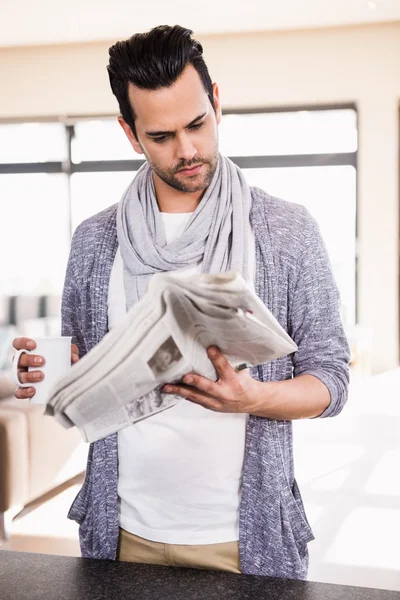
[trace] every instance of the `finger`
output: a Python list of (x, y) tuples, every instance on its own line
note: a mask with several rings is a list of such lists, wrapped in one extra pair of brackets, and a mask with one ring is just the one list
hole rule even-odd
[(234, 378), (235, 374), (234, 370), (226, 358), (216, 346), (210, 346), (207, 351), (208, 356), (212, 362), (217, 373), (220, 379), (227, 380)]
[(24, 349), (32, 350), (37, 347), (35, 341), (30, 338), (23, 337), (19, 337), (14, 339), (13, 343), (13, 347), (17, 350)]
[(27, 372), (21, 371), (18, 376), (19, 376), (20, 383), (24, 383), (22, 384), (29, 383), (36, 383), (43, 380), (44, 376), (43, 372), (39, 371), (33, 371)]
[(203, 396), (203, 397), (195, 395), (193, 395), (185, 399), (195, 404), (199, 405), (209, 410), (211, 410), (214, 412), (222, 412), (222, 408), (220, 404), (218, 402), (214, 402)]
[(74, 354), (78, 356), (79, 358), (79, 349), (77, 345), (75, 344), (71, 344), (71, 355)]
[(205, 377), (195, 374), (191, 373), (183, 377), (183, 382), (188, 385), (198, 389), (207, 394), (211, 396), (218, 397), (221, 391), (219, 387), (216, 383)]
[(199, 392), (194, 388), (190, 387), (167, 385), (162, 391), (169, 394), (175, 394), (179, 395), (192, 402), (214, 411), (220, 411), (221, 407), (221, 403), (217, 400)]
[(35, 394), (36, 391), (34, 387), (24, 388), (19, 387), (15, 390), (14, 395), (17, 399), (27, 399), (32, 398)]
[(26, 354), (22, 354), (19, 359), (18, 367), (21, 368), (42, 366), (45, 362), (45, 358), (39, 355)]
[(71, 344), (71, 363), (74, 364), (79, 360), (79, 350), (77, 345), (75, 344)]

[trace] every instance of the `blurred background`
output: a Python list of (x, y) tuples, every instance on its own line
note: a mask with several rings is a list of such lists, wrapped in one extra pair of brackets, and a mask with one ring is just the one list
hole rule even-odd
[[(11, 400), (12, 388), (7, 375), (11, 341), (16, 334), (51, 335), (59, 333), (60, 298), (72, 232), (82, 220), (116, 202), (141, 164), (116, 121), (117, 103), (110, 90), (106, 70), (109, 45), (159, 24), (178, 24), (191, 28), (201, 42), (212, 79), (219, 83), (224, 116), (220, 129), (220, 149), (243, 169), (248, 181), (271, 194), (306, 206), (317, 220), (326, 244), (340, 291), (342, 316), (352, 349), (352, 379), (349, 403), (341, 416), (329, 422), (315, 420), (295, 424), (295, 454), (297, 473), (316, 540), (310, 544), (310, 579), (400, 589), (400, 560), (396, 541), (400, 535), (400, 441), (399, 298), (399, 194), (400, 0), (285, 0), (205, 1), (195, 7), (181, 0), (140, 2), (93, 0), (48, 1), (2, 0), (0, 7), (0, 366), (0, 448), (0, 518), (3, 522), (3, 548), (77, 554), (76, 525), (65, 521), (65, 512), (77, 488), (86, 450), (73, 433), (40, 418), (36, 410)], [(51, 447), (53, 464), (44, 471), (43, 462)]]

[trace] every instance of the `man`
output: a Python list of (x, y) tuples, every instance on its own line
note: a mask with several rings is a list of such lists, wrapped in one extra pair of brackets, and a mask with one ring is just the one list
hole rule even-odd
[[(314, 221), (303, 207), (275, 199), (259, 189), (248, 186), (239, 168), (218, 153), (218, 125), (221, 119), (219, 90), (211, 81), (202, 54), (202, 47), (186, 28), (164, 26), (110, 47), (109, 78), (122, 115), (117, 118), (134, 150), (148, 159), (118, 204), (83, 222), (74, 235), (65, 283), (62, 311), (63, 335), (73, 335), (73, 362), (94, 347), (143, 295), (154, 272), (182, 274), (239, 270), (299, 346), (297, 353), (251, 370), (236, 373), (216, 347), (207, 350), (219, 377), (215, 383), (193, 373), (184, 378), (185, 385), (165, 385), (164, 392), (181, 394), (188, 401), (91, 445), (85, 482), (68, 515), (79, 522), (82, 556), (217, 569), (289, 578), (306, 578), (308, 558), (307, 544), (313, 537), (293, 474), (292, 419), (334, 416), (340, 412), (347, 398), (349, 354), (338, 311), (338, 296), (324, 246)], [(22, 358), (21, 371), (38, 362), (26, 355)], [(21, 372), (21, 380), (34, 382), (40, 374)], [(32, 390), (17, 390), (17, 398), (30, 397)], [(16, 349), (26, 344), (26, 340), (15, 340)]]

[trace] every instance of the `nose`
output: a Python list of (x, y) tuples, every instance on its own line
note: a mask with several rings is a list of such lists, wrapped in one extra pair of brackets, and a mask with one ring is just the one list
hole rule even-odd
[(182, 161), (189, 162), (194, 158), (197, 153), (197, 149), (194, 144), (189, 135), (185, 134), (179, 137), (178, 141), (177, 150), (177, 157), (178, 161)]

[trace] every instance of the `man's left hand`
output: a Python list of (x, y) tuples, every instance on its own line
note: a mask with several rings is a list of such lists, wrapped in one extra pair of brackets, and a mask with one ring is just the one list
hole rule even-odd
[(184, 376), (183, 384), (166, 384), (163, 388), (163, 392), (180, 395), (190, 401), (217, 412), (234, 413), (254, 413), (257, 409), (257, 397), (259, 392), (258, 388), (260, 383), (252, 378), (248, 370), (236, 371), (217, 347), (211, 346), (207, 351), (208, 356), (212, 362), (219, 379), (215, 382), (197, 374), (191, 373)]

